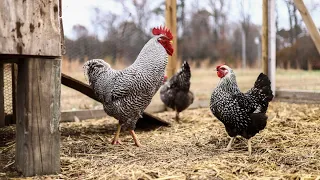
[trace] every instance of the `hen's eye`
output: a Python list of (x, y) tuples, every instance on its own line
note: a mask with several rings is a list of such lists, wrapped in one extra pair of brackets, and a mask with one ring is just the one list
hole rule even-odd
[(227, 69), (223, 67), (219, 68), (222, 70), (226, 70)]

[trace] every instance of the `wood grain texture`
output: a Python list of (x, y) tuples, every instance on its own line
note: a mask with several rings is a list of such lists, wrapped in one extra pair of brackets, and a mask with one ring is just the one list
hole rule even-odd
[(17, 118), (16, 127), (17, 131), (16, 140), (16, 165), (18, 170), (21, 171), (24, 176), (28, 176), (58, 173), (60, 170), (60, 134), (59, 130), (60, 112), (61, 75), (60, 70), (61, 59), (26, 59), (23, 61), (19, 62), (18, 71), (17, 96)]
[(0, 0), (0, 54), (15, 54), (34, 55), (57, 56), (61, 55), (60, 21), (59, 16), (59, 0)]
[(165, 25), (166, 23), (166, 27), (170, 29), (172, 33), (173, 37), (173, 44), (174, 54), (173, 52), (172, 56), (168, 56), (168, 64), (166, 70), (166, 75), (170, 78), (176, 73), (177, 61), (177, 50), (178, 52), (177, 45), (177, 18), (176, 13), (177, 15), (176, 8), (176, 0), (166, 0), (166, 12), (165, 16), (166, 20)]
[(263, 0), (262, 13), (263, 22), (262, 23), (262, 69), (264, 74), (268, 74), (268, 0)]

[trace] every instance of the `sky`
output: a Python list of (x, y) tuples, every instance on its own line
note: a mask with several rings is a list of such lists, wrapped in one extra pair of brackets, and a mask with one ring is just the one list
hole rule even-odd
[[(91, 24), (93, 17), (94, 13), (93, 8), (98, 7), (103, 11), (108, 11), (116, 14), (120, 16), (128, 16), (128, 13), (124, 14), (124, 11), (120, 3), (116, 2), (116, 0), (62, 0), (62, 14), (63, 18), (64, 34), (69, 38), (74, 39), (75, 37), (72, 31), (72, 26), (79, 24), (86, 26), (88, 29), (90, 34), (95, 34), (93, 27)], [(262, 25), (262, 0), (243, 0), (245, 12), (250, 13), (252, 22), (258, 25)], [(278, 7), (279, 25), (279, 29), (283, 28), (288, 29), (289, 25), (287, 8), (283, 0), (276, 0), (276, 6)], [(228, 19), (232, 22), (238, 22), (239, 20), (240, 4), (241, 0), (229, 0), (229, 14)], [(318, 9), (310, 11), (311, 9), (311, 5), (320, 0), (304, 0), (305, 3), (317, 27), (320, 28), (320, 6)], [(190, 14), (193, 10), (196, 1), (197, 2), (199, 9), (205, 9), (210, 10), (206, 5), (206, 0), (197, 1), (191, 0), (186, 0), (186, 14)], [(150, 24), (151, 27), (155, 26), (164, 25), (165, 20), (164, 16), (158, 16), (151, 19)], [(127, 6), (129, 11), (134, 12), (133, 7), (130, 0), (123, 0)], [(149, 6), (154, 7), (158, 6), (163, 0), (153, 0)]]

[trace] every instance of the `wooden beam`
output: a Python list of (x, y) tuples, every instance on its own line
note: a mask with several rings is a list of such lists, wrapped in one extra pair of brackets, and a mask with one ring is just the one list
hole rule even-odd
[(16, 63), (12, 63), (12, 69), (11, 67), (12, 71), (12, 118), (10, 122), (11, 124), (15, 124), (16, 122), (16, 116), (17, 118), (16, 114), (17, 98), (16, 100), (17, 96), (17, 83), (18, 71), (17, 67), (18, 68)]
[(316, 26), (312, 19), (312, 18), (305, 5), (303, 1), (304, 0), (294, 0), (294, 3), (297, 8), (299, 11), (305, 24), (316, 47), (320, 55), (320, 35), (319, 31)]
[(304, 103), (320, 103), (320, 91), (306, 90), (287, 90), (283, 89), (285, 90), (277, 90), (275, 98), (281, 101), (295, 102), (295, 103), (299, 102)]
[(29, 176), (60, 173), (60, 134), (59, 130), (60, 112), (60, 96), (61, 90), (60, 73), (61, 59), (45, 59), (35, 58), (33, 59), (25, 59), (19, 63), (18, 69), (17, 96), (17, 107), (16, 138), (16, 162), (17, 170), (22, 172), (23, 176)]
[(56, 56), (60, 56), (61, 54), (60, 24), (59, 17), (59, 0), (0, 0), (0, 54), (16, 54), (33, 55)]
[[(61, 79), (61, 83), (66, 86), (76, 90), (99, 102), (101, 101), (95, 96), (95, 95), (91, 87), (88, 85), (65, 74), (62, 73)], [(158, 117), (152, 115), (152, 114), (146, 112), (146, 111), (142, 113), (142, 118), (139, 119), (136, 125), (136, 128), (145, 128), (149, 126), (152, 127), (154, 127), (154, 125), (166, 126), (170, 125), (170, 123)], [(97, 116), (99, 115), (95, 115), (92, 117)], [(105, 116), (107, 115), (106, 113)]]
[(4, 127), (5, 125), (5, 117), (4, 100), (4, 64), (2, 63), (0, 63), (0, 127)]
[(276, 23), (275, 12), (276, 14), (275, 7), (275, 0), (268, 0), (268, 76), (271, 82), (271, 88), (273, 92), (274, 96), (276, 92), (275, 93), (276, 88), (275, 87), (276, 81), (275, 77), (276, 73), (276, 25), (275, 27)]
[(177, 45), (177, 28), (176, 21), (177, 23), (176, 10), (176, 0), (166, 0), (166, 15), (165, 13), (166, 21), (166, 27), (170, 29), (172, 33), (173, 37), (173, 44), (174, 52), (172, 56), (169, 56), (168, 60), (168, 64), (166, 70), (166, 74), (168, 78), (172, 77), (175, 74), (177, 66), (177, 50), (178, 52)]
[(262, 69), (264, 74), (268, 74), (268, 0), (263, 0), (262, 13), (263, 22), (262, 23)]

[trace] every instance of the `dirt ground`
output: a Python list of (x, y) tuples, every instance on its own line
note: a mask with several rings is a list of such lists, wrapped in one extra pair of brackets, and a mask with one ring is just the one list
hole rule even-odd
[[(226, 147), (229, 139), (221, 122), (212, 116), (208, 108), (184, 111), (181, 115), (182, 119), (181, 124), (173, 122), (174, 112), (163, 112), (156, 115), (173, 123), (171, 127), (161, 127), (148, 131), (138, 131), (137, 135), (144, 147), (140, 148), (133, 145), (133, 141), (128, 132), (122, 132), (120, 136), (124, 145), (111, 145), (110, 143), (116, 128), (117, 121), (109, 117), (102, 119), (68, 123), (61, 123), (61, 171), (60, 175), (32, 177), (35, 179), (159, 179), (280, 179), (320, 179), (320, 105), (304, 104), (292, 104), (280, 102), (272, 102), (268, 111), (269, 119), (266, 128), (252, 139), (253, 154), (248, 156), (246, 140), (238, 137), (231, 151), (227, 152), (222, 149)], [(6, 179), (19, 177), (14, 168), (14, 127), (9, 127), (0, 130), (0, 179)]]

